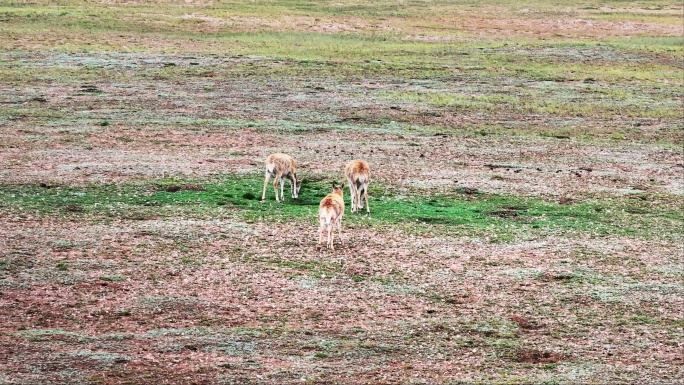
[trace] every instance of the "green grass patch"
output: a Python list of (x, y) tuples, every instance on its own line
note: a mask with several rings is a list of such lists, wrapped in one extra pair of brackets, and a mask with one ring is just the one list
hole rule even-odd
[[(346, 213), (345, 226), (357, 227), (391, 225), (416, 233), (437, 232), (458, 236), (475, 237), (494, 242), (519, 240), (544, 235), (565, 235), (583, 233), (598, 236), (619, 235), (676, 239), (682, 237), (675, 231), (684, 219), (684, 215), (676, 209), (663, 206), (651, 207), (647, 200), (622, 197), (569, 204), (560, 204), (536, 198), (481, 193), (476, 195), (458, 193), (425, 195), (424, 191), (418, 190), (407, 196), (396, 195), (375, 182), (370, 189), (372, 215)], [(268, 222), (301, 221), (316, 225), (318, 206), (321, 199), (331, 191), (330, 183), (304, 180), (299, 199), (291, 200), (288, 181), (285, 190), (285, 202), (275, 203), (272, 185), (268, 185), (266, 202), (260, 203), (263, 179), (253, 176), (231, 176), (216, 181), (185, 181), (177, 179), (163, 179), (140, 184), (114, 185), (91, 185), (79, 187), (34, 185), (4, 186), (0, 191), (0, 210), (51, 215), (138, 220), (180, 216), (214, 217), (227, 214), (244, 221)], [(290, 266), (307, 271), (315, 266)]]

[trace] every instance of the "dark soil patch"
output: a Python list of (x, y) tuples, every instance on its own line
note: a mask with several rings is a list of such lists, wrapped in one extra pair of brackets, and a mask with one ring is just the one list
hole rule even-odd
[(568, 272), (561, 272), (559, 273), (544, 273), (540, 278), (545, 281), (565, 281), (573, 279), (575, 277), (572, 273)]
[(505, 210), (501, 210), (491, 211), (487, 213), (488, 215), (497, 216), (503, 218), (517, 218), (518, 216), (518, 211), (513, 209), (503, 209)]
[(257, 198), (258, 197), (251, 193), (244, 193), (242, 197), (247, 200), (256, 200)]
[(456, 192), (462, 194), (469, 195), (473, 195), (480, 194), (480, 192), (478, 189), (469, 187), (458, 187), (457, 189), (456, 187)]
[(536, 350), (526, 349), (522, 349), (517, 352), (516, 357), (517, 362), (532, 363), (555, 363), (565, 359), (565, 357), (563, 354), (544, 352)]
[(450, 224), (454, 222), (452, 218), (444, 217), (417, 217), (416, 220), (423, 223), (430, 224)]
[(85, 84), (87, 85), (82, 85), (79, 91), (79, 93), (102, 93), (102, 90), (101, 90), (97, 87), (95, 85)]
[(541, 326), (535, 324), (535, 323), (529, 321), (518, 315), (512, 315), (509, 319), (517, 323), (523, 329), (530, 330), (539, 329), (540, 327)]
[(490, 169), (490, 170), (499, 169), (503, 169), (508, 170), (512, 169), (517, 170), (522, 168), (519, 166), (515, 166), (503, 164), (485, 164), (484, 167), (486, 167)]
[(571, 198), (563, 197), (559, 199), (558, 203), (561, 205), (568, 205), (573, 203), (573, 200)]
[(169, 192), (176, 192), (184, 190), (195, 191), (205, 191), (206, 189), (205, 187), (198, 185), (170, 185), (163, 188), (164, 191)]

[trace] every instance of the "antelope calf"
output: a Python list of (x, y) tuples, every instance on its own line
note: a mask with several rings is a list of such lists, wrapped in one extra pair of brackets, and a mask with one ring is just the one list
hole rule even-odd
[(364, 207), (362, 199), (365, 199), (367, 211), (370, 215), (370, 208), (368, 202), (368, 185), (371, 181), (369, 164), (362, 160), (352, 160), (345, 166), (345, 175), (350, 188), (351, 202), (351, 212), (353, 213)]
[[(281, 153), (275, 153), (269, 155), (266, 160), (266, 164), (265, 179), (262, 194), (261, 202), (265, 202), (266, 191), (267, 185), (270, 178), (274, 178), (273, 184), (275, 192), (276, 201), (279, 202), (282, 198), (284, 201), (284, 180), (288, 178), (291, 182), (292, 190), (292, 198), (298, 198), (298, 193), (301, 187), (301, 181), (297, 181), (296, 169), (297, 165), (294, 159), (289, 155)], [(278, 183), (280, 184), (280, 199), (278, 194)]]
[(333, 234), (334, 226), (337, 225), (338, 229), (338, 236), (342, 243), (341, 234), (341, 223), (344, 212), (343, 186), (339, 185), (335, 185), (333, 188), (333, 192), (322, 199), (319, 206), (319, 218), (320, 222), (319, 233), (319, 244), (321, 244), (324, 230), (327, 232), (327, 247), (334, 250), (333, 241)]

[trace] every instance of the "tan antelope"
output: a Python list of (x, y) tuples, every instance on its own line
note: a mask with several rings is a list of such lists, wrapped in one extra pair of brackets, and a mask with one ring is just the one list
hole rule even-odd
[[(298, 193), (301, 187), (301, 181), (297, 181), (296, 169), (297, 165), (294, 159), (289, 155), (281, 153), (275, 153), (269, 155), (266, 160), (266, 165), (265, 178), (262, 195), (261, 203), (265, 202), (266, 191), (267, 185), (270, 178), (274, 178), (273, 184), (275, 192), (276, 201), (279, 202), (282, 198), (284, 201), (284, 180), (288, 178), (291, 182), (292, 190), (292, 198), (298, 198)], [(280, 185), (280, 198), (279, 200), (278, 191), (278, 182)]]
[(368, 202), (368, 185), (371, 181), (369, 164), (362, 160), (352, 160), (345, 166), (345, 175), (350, 188), (351, 202), (351, 212), (353, 213), (364, 207), (362, 199), (365, 199), (367, 211), (370, 215), (370, 208)]
[(333, 234), (334, 226), (337, 225), (338, 229), (338, 236), (342, 243), (341, 232), (341, 223), (344, 212), (343, 185), (335, 185), (333, 188), (333, 192), (322, 199), (319, 206), (319, 218), (320, 222), (319, 233), (319, 244), (321, 244), (324, 230), (327, 232), (327, 247), (334, 250), (333, 241)]

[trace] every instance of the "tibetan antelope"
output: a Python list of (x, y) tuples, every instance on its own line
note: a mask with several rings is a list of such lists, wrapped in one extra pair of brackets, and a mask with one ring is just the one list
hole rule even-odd
[(367, 162), (360, 160), (352, 160), (345, 166), (345, 175), (350, 188), (351, 202), (351, 211), (352, 213), (356, 212), (364, 207), (362, 199), (365, 199), (367, 211), (370, 215), (370, 208), (368, 202), (368, 185), (371, 181), (370, 174), (370, 168)]
[[(268, 155), (266, 162), (265, 180), (264, 183), (261, 202), (265, 202), (266, 191), (267, 185), (270, 178), (274, 178), (273, 184), (275, 192), (276, 201), (279, 202), (282, 198), (284, 201), (284, 179), (288, 179), (291, 181), (292, 191), (292, 198), (298, 198), (298, 193), (301, 187), (301, 181), (298, 181), (296, 171), (297, 164), (291, 156), (281, 153), (276, 153)], [(280, 199), (278, 194), (278, 183), (280, 184)]]
[(341, 232), (341, 223), (344, 212), (343, 185), (335, 185), (333, 188), (333, 192), (322, 199), (319, 206), (319, 218), (320, 222), (319, 233), (319, 244), (321, 244), (324, 230), (327, 232), (327, 247), (334, 250), (333, 241), (333, 234), (334, 226), (337, 225), (338, 231), (338, 236), (342, 243)]

